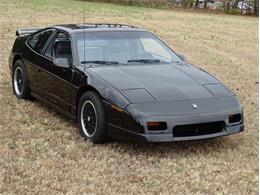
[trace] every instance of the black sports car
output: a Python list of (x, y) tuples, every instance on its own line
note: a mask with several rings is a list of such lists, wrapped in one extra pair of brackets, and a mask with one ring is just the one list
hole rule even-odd
[(182, 56), (177, 54), (153, 34), (143, 29), (127, 25), (113, 24), (71, 24), (67, 25), (60, 25), (39, 29), (17, 29), (17, 37), (14, 43), (9, 60), (14, 94), (19, 98), (29, 99), (33, 97), (44, 101), (77, 121), (83, 138), (89, 138), (95, 143), (102, 143), (108, 137), (127, 140), (159, 142), (210, 138), (243, 132), (243, 113), (242, 108), (236, 95), (219, 81), (205, 71), (187, 63)]

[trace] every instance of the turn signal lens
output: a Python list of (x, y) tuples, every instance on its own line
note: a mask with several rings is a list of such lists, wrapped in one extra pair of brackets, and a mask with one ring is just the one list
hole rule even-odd
[(241, 115), (242, 114), (236, 114), (232, 115), (229, 115), (229, 123), (235, 123), (240, 122), (242, 118)]
[(166, 122), (147, 122), (148, 131), (149, 130), (166, 130), (167, 129), (167, 125)]
[(123, 112), (124, 110), (116, 106), (112, 105), (111, 106), (111, 107), (119, 112)]

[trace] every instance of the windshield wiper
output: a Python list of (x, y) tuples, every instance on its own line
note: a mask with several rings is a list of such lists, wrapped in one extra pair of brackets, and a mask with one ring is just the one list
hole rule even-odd
[(119, 64), (119, 62), (115, 61), (81, 61), (81, 64), (92, 64), (90, 63), (99, 64), (113, 64), (111, 65), (115, 64)]
[(162, 62), (158, 59), (132, 59), (134, 60), (129, 60), (126, 62), (130, 63), (134, 62), (147, 63), (157, 63)]

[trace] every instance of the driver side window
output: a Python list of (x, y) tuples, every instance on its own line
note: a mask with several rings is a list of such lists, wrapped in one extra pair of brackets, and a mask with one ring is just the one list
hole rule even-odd
[(65, 33), (59, 32), (52, 41), (45, 53), (46, 56), (52, 59), (61, 58), (65, 58), (67, 59), (69, 64), (72, 65), (72, 57), (71, 46), (71, 42), (69, 38)]

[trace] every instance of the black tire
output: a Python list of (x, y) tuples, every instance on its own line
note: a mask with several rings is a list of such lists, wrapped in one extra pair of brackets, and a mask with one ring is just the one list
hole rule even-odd
[(12, 71), (12, 81), (13, 93), (19, 98), (25, 99), (29, 99), (33, 98), (30, 96), (30, 89), (29, 87), (27, 74), (26, 69), (24, 64), (21, 60), (17, 60), (14, 65)]
[(84, 93), (81, 97), (78, 105), (77, 118), (78, 125), (80, 129), (80, 132), (82, 136), (85, 140), (90, 139), (93, 143), (97, 144), (104, 143), (106, 139), (106, 123), (105, 114), (101, 98), (100, 97), (96, 92), (92, 91), (89, 91)]

